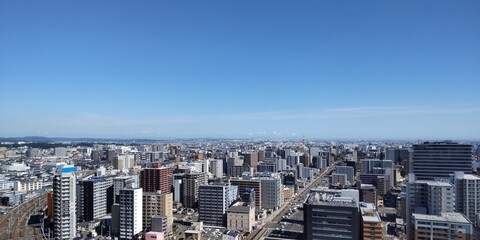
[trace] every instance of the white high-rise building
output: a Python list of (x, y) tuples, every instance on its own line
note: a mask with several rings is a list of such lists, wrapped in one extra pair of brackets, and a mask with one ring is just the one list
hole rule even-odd
[(204, 159), (203, 162), (202, 168), (202, 172), (207, 173), (211, 172), (210, 171), (210, 160), (212, 159)]
[(210, 173), (212, 173), (214, 177), (218, 178), (222, 178), (223, 176), (223, 160), (221, 159), (215, 159), (210, 162), (211, 167), (210, 169)]
[(58, 170), (57, 174), (54, 176), (53, 183), (54, 221), (54, 239), (73, 239), (76, 235), (76, 227), (77, 223), (76, 210), (76, 167), (72, 166), (67, 166)]
[(278, 209), (282, 205), (284, 200), (283, 195), (283, 185), (280, 176), (277, 174), (272, 174), (271, 177), (260, 177), (262, 193), (261, 194), (262, 207), (266, 209)]
[(477, 226), (479, 226), (480, 222), (476, 220), (480, 217), (480, 177), (476, 175), (470, 174), (466, 174), (463, 172), (458, 172), (458, 171), (454, 173), (455, 194), (456, 200), (456, 211), (462, 213), (473, 223)]
[(282, 171), (287, 170), (287, 163), (286, 159), (276, 159), (277, 171)]
[(426, 180), (416, 180), (415, 174), (409, 174), (407, 178), (406, 193), (406, 200), (407, 238), (413, 236), (412, 227), (413, 229), (411, 217), (413, 213), (422, 214), (437, 215), (441, 213), (455, 212), (455, 192), (454, 187), (451, 183), (446, 181)]
[(142, 188), (138, 188), (134, 189), (121, 189), (120, 192), (119, 206), (120, 210), (120, 239), (131, 239), (137, 234), (141, 232), (143, 228), (143, 192)]

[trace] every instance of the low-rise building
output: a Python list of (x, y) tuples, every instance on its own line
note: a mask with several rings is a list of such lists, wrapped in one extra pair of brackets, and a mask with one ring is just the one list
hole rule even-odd
[(360, 203), (361, 214), (362, 218), (362, 231), (363, 239), (378, 240), (382, 240), (383, 238), (382, 222), (374, 204), (372, 203)]
[(441, 213), (440, 215), (436, 215), (418, 214), (412, 214), (413, 228), (414, 226), (413, 233), (414, 240), (431, 239), (440, 240), (457, 239), (468, 240), (472, 239), (473, 228), (472, 224), (465, 216), (460, 213)]
[(228, 210), (227, 215), (227, 230), (232, 230), (244, 232), (252, 232), (255, 221), (255, 208), (254, 204), (250, 204), (245, 202), (237, 202), (231, 206)]

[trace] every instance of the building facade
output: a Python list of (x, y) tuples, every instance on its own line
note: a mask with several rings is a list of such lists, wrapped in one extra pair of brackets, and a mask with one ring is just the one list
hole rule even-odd
[(152, 217), (157, 216), (166, 216), (166, 230), (165, 235), (172, 231), (173, 221), (173, 193), (163, 193), (159, 192), (157, 193), (143, 192), (143, 228), (147, 231), (152, 231)]
[(472, 239), (473, 230), (472, 223), (461, 214), (459, 213), (442, 213), (439, 215), (412, 214), (413, 230), (413, 238), (411, 239), (418, 240), (430, 239), (441, 240), (446, 240), (457, 239), (468, 240)]
[(203, 185), (199, 186), (199, 211), (199, 221), (202, 221), (205, 225), (225, 227), (226, 225), (226, 214), (227, 210), (232, 203), (237, 199), (238, 195), (238, 187), (228, 184), (214, 184), (210, 185)]
[(155, 192), (160, 191), (163, 193), (167, 193), (171, 192), (171, 190), (173, 183), (173, 169), (166, 167), (161, 167), (159, 168), (144, 168), (140, 173), (140, 187), (142, 187), (144, 192)]
[[(349, 239), (356, 240), (360, 239), (360, 225), (359, 204), (355, 197), (343, 196), (342, 191), (332, 191), (328, 190), (316, 191), (312, 190), (303, 205), (304, 207), (304, 235), (303, 239), (307, 240), (326, 239)], [(356, 191), (357, 197), (358, 200), (358, 191)]]
[(424, 142), (426, 143), (413, 145), (412, 170), (418, 180), (433, 180), (441, 178), (447, 179), (456, 171), (460, 171), (468, 174), (472, 173), (472, 164), (473, 160), (472, 155), (472, 145), (466, 144), (461, 144), (450, 142)]
[(54, 235), (55, 239), (73, 239), (76, 235), (76, 227), (77, 223), (76, 210), (76, 175), (75, 170), (60, 169), (54, 177), (53, 180), (53, 185), (54, 229)]
[(143, 198), (142, 200), (143, 191), (140, 187), (135, 189), (121, 189), (120, 192), (119, 210), (120, 222), (119, 230), (120, 238), (121, 239), (129, 240), (133, 238), (138, 234), (142, 232), (143, 228)]

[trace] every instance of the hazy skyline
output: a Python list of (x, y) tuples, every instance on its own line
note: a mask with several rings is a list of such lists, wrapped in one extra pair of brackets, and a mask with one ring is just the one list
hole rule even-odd
[(110, 137), (129, 138), (213, 137), (290, 138), (297, 137), (351, 139), (383, 138), (398, 139), (479, 139), (480, 131), (480, 6), (480, 1), (409, 1), (395, 2), (373, 1), (352, 2), (336, 1), (243, 1), (239, 2), (213, 1), (192, 2), (132, 1), (1, 1), (0, 9), (0, 136)]

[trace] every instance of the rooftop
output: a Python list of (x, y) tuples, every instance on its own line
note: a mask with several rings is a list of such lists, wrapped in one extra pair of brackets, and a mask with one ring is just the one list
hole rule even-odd
[(378, 212), (376, 211), (375, 206), (374, 204), (370, 203), (360, 203), (361, 210), (362, 216), (363, 221), (368, 222), (381, 222), (381, 220)]
[(412, 215), (415, 220), (439, 221), (445, 222), (460, 223), (471, 224), (471, 223), (465, 216), (460, 213), (442, 213), (439, 215), (416, 214), (414, 214), (416, 213), (412, 214)]
[(442, 186), (446, 187), (450, 186), (451, 188), (452, 184), (450, 183), (445, 181), (429, 180), (418, 180), (414, 182), (419, 183), (421, 183), (426, 184), (432, 186)]
[(306, 203), (312, 205), (325, 205), (338, 206), (353, 207), (357, 207), (357, 203), (356, 203), (355, 199), (354, 199), (350, 197), (343, 197), (339, 196), (334, 193), (326, 192), (320, 192), (312, 191), (309, 195), (307, 199)]

